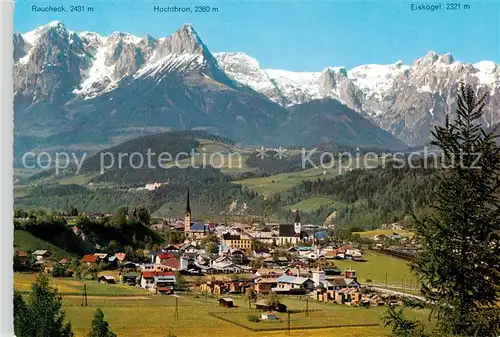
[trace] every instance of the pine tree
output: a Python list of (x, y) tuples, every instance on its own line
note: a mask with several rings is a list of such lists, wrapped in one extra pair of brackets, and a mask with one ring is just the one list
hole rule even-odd
[(94, 316), (92, 323), (91, 329), (88, 334), (87, 337), (116, 337), (116, 334), (109, 330), (109, 324), (104, 319), (104, 314), (101, 309), (98, 308), (95, 313)]
[(70, 323), (65, 323), (65, 313), (61, 310), (62, 304), (62, 299), (57, 290), (51, 283), (48, 275), (40, 273), (33, 284), (32, 289), (27, 302), (24, 302), (22, 296), (17, 293), (14, 294), (14, 329), (17, 337), (74, 337)]
[(442, 151), (441, 179), (437, 187), (435, 211), (415, 221), (414, 230), (422, 250), (412, 267), (419, 276), (424, 296), (431, 301), (438, 323), (438, 331), (446, 335), (465, 336), (498, 336), (500, 327), (497, 308), (500, 279), (499, 269), (500, 261), (499, 233), (500, 227), (500, 202), (495, 192), (499, 186), (500, 152), (493, 132), (485, 132), (481, 127), (480, 120), (482, 116), (485, 96), (478, 99), (473, 89), (469, 86), (462, 84), (459, 96), (456, 118), (452, 121), (447, 118), (445, 126), (436, 128), (432, 133), (433, 139), (432, 144), (438, 146)]
[(31, 324), (30, 313), (28, 308), (21, 294), (14, 292), (13, 304), (14, 332), (15, 336), (23, 337), (26, 336), (30, 336), (34, 335), (33, 327)]

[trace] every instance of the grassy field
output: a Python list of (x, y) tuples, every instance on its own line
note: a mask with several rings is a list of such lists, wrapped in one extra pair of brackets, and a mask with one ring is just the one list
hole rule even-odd
[[(95, 281), (84, 281), (71, 278), (54, 278), (53, 282), (58, 288), (60, 293), (62, 294), (78, 296), (82, 294), (84, 284), (86, 284), (87, 292), (88, 296), (150, 296), (150, 292), (143, 289), (119, 284), (111, 285), (102, 284)], [(15, 290), (26, 292), (30, 291), (32, 283), (36, 277), (36, 274), (27, 274), (15, 273), (13, 281)]]
[(285, 191), (305, 180), (310, 180), (320, 178), (325, 179), (334, 177), (343, 172), (341, 168), (352, 167), (374, 167), (380, 163), (380, 159), (368, 159), (363, 163), (362, 159), (359, 164), (353, 159), (351, 163), (345, 162), (340, 165), (333, 165), (337, 167), (327, 168), (318, 167), (296, 172), (279, 174), (268, 177), (257, 178), (253, 178), (236, 181), (236, 183), (244, 185), (258, 193), (263, 195), (268, 196)]
[[(379, 325), (383, 314), (383, 308), (376, 307), (372, 308), (364, 308), (344, 306), (329, 304), (328, 307), (324, 306), (318, 311), (309, 312), (307, 317), (305, 312), (293, 313), (290, 316), (290, 327), (301, 328), (324, 326), (368, 325)], [(276, 314), (280, 320), (274, 321), (249, 322), (247, 318), (249, 312), (226, 312), (219, 316), (255, 329), (278, 328), (287, 329), (287, 313)], [(260, 316), (259, 312), (254, 313)], [(304, 310), (303, 305), (301, 310)]]
[(355, 262), (347, 260), (335, 260), (334, 264), (338, 267), (343, 270), (350, 268), (357, 270), (359, 280), (363, 284), (367, 279), (371, 279), (373, 283), (385, 284), (387, 275), (387, 284), (401, 287), (402, 283), (404, 287), (415, 286), (417, 281), (416, 277), (412, 274), (407, 261), (370, 251), (368, 251), (363, 254), (367, 262)]
[[(170, 331), (178, 337), (207, 336), (236, 336), (240, 337), (261, 336), (288, 336), (287, 331), (254, 332), (209, 315), (212, 311), (221, 316), (228, 315), (233, 319), (252, 324), (245, 319), (250, 313), (257, 314), (254, 309), (248, 311), (248, 305), (240, 295), (231, 296), (235, 301), (236, 308), (229, 309), (218, 306), (217, 297), (203, 297), (188, 293), (183, 293), (175, 296), (164, 296), (146, 295), (146, 291), (126, 286), (98, 284), (94, 281), (87, 281), (88, 295), (88, 306), (81, 306), (81, 297), (74, 295), (64, 295), (81, 289), (83, 282), (69, 279), (54, 279), (54, 283), (63, 295), (63, 307), (77, 337), (85, 336), (90, 326), (95, 310), (101, 308), (113, 331), (120, 337), (166, 336)], [(301, 313), (291, 315), (291, 326), (307, 326), (321, 324), (335, 325), (368, 323), (379, 324), (385, 311), (384, 307), (358, 308), (308, 300), (308, 309), (322, 311), (310, 312), (307, 318)], [(387, 336), (388, 330), (380, 325), (367, 327), (344, 327), (307, 330), (291, 330), (291, 336), (341, 337), (378, 337)], [(14, 281), (14, 289), (28, 290), (35, 275), (15, 274)], [(288, 310), (305, 310), (305, 303), (303, 299), (282, 296), (280, 301), (288, 306)], [(283, 325), (283, 323), (261, 322), (254, 324), (258, 327), (275, 324)], [(426, 312), (414, 312), (414, 317), (425, 319)], [(175, 311), (176, 301), (178, 305), (178, 318), (176, 318)], [(277, 315), (284, 318), (284, 314)]]
[(48, 250), (57, 258), (70, 257), (74, 255), (46, 241), (40, 239), (34, 236), (30, 233), (26, 231), (20, 230), (14, 230), (14, 251), (33, 251), (41, 249)]
[(404, 237), (410, 237), (414, 235), (412, 232), (404, 230), (400, 230), (382, 229), (375, 229), (377, 230), (373, 230), (361, 232), (353, 232), (353, 234), (358, 234), (363, 237), (372, 237), (375, 235), (383, 235), (390, 236), (395, 232)]
[(301, 201), (295, 204), (287, 206), (287, 210), (288, 209), (292, 210), (299, 209), (303, 212), (309, 212), (319, 208), (324, 205), (328, 205), (334, 202), (332, 198), (326, 197), (313, 197)]
[[(102, 309), (113, 331), (120, 337), (166, 336), (170, 331), (178, 337), (191, 336), (237, 336), (241, 337), (258, 336), (287, 336), (287, 331), (280, 331), (256, 333), (221, 320), (208, 314), (210, 312), (240, 311), (248, 305), (242, 300), (236, 297), (236, 305), (240, 308), (230, 309), (219, 307), (216, 298), (205, 299), (182, 295), (177, 298), (179, 319), (175, 315), (175, 304), (176, 298), (171, 296), (153, 296), (149, 299), (125, 298), (89, 298), (89, 307), (80, 307), (81, 301), (77, 298), (64, 298), (64, 308), (77, 336), (83, 337), (88, 330), (94, 312), (98, 307)], [(309, 301), (310, 309), (320, 308), (325, 310), (322, 315), (330, 315), (331, 319), (338, 321), (354, 320), (346, 317), (356, 315), (372, 322), (379, 322), (383, 312), (382, 308), (374, 308), (366, 309), (345, 307)], [(386, 336), (387, 330), (379, 325), (374, 327), (339, 328), (312, 330), (302, 330), (292, 331), (292, 336), (320, 336), (371, 337)], [(291, 309), (303, 309), (304, 301), (283, 299), (283, 302)], [(297, 315), (292, 322), (298, 323), (305, 322), (305, 317)], [(312, 318), (318, 314), (311, 315), (311, 321), (323, 321), (319, 318)], [(239, 313), (244, 319), (250, 313)]]

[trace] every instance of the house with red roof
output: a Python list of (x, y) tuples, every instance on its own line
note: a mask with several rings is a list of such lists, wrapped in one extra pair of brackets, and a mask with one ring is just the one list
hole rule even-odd
[(120, 262), (124, 262), (126, 258), (126, 254), (124, 253), (115, 253), (115, 255), (114, 255), (117, 259)]
[(172, 258), (164, 261), (160, 264), (164, 267), (163, 269), (167, 271), (177, 271), (181, 269), (181, 263), (180, 259), (176, 258)]
[(176, 282), (174, 272), (168, 271), (170, 272), (152, 271), (145, 271), (141, 273), (141, 275), (140, 286), (143, 288), (154, 292), (154, 291), (158, 290), (156, 288), (158, 279), (160, 278), (160, 280), (165, 281), (169, 280), (173, 282), (172, 287), (175, 282)]
[(168, 253), (160, 252), (162, 253), (158, 253), (155, 258), (155, 262), (154, 263), (159, 265), (168, 260), (175, 258), (175, 255), (172, 253)]
[(16, 254), (18, 257), (21, 263), (24, 264), (26, 262), (28, 255), (25, 251), (19, 251), (17, 252), (16, 253)]
[(100, 262), (100, 258), (98, 255), (88, 254), (84, 256), (81, 261), (82, 263), (86, 263), (88, 265), (94, 264), (98, 264)]

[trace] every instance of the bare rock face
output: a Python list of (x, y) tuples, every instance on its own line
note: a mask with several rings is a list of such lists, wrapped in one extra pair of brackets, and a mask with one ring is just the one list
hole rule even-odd
[(21, 45), (25, 50), (24, 55), (18, 52), (18, 56), (23, 55), (14, 65), (14, 90), (18, 99), (26, 104), (33, 104), (42, 100), (57, 101), (68, 99), (68, 88), (72, 88), (80, 82), (81, 78), (80, 70), (88, 67), (88, 56), (83, 42), (77, 34), (70, 32), (59, 22), (53, 22), (38, 31), (34, 45), (26, 51), (26, 44), (21, 36), (17, 38), (18, 51)]
[[(349, 69), (342, 67), (329, 67), (320, 72), (297, 72), (275, 69), (262, 69), (257, 60), (243, 53), (218, 53), (213, 55), (191, 25), (184, 25), (170, 36), (159, 38), (149, 36), (139, 37), (119, 31), (106, 37), (90, 32), (75, 33), (69, 30), (60, 22), (55, 21), (24, 34), (14, 34), (14, 98), (16, 133), (31, 133), (34, 125), (44, 132), (64, 127), (69, 130), (84, 126), (93, 127), (102, 120), (103, 129), (113, 123), (123, 128), (153, 125), (174, 129), (203, 128), (232, 137), (237, 141), (257, 144), (272, 140), (286, 122), (293, 107), (319, 100), (336, 100), (409, 145), (420, 145), (428, 142), (430, 131), (434, 125), (443, 123), (446, 116), (453, 115), (460, 81), (464, 80), (475, 87), (479, 93), (487, 92), (484, 121), (486, 127), (500, 123), (500, 65), (490, 61), (468, 64), (455, 60), (451, 54), (441, 55), (431, 52), (407, 66), (400, 61), (387, 65), (368, 64)], [(317, 108), (342, 110), (338, 105), (310, 104), (300, 108), (301, 114), (294, 122), (307, 125), (309, 121), (307, 116), (315, 115)], [(306, 134), (318, 129), (323, 133), (319, 139), (333, 139), (328, 130), (312, 123)], [(384, 146), (393, 141), (384, 135)], [(332, 116), (326, 112), (320, 115), (327, 120)], [(292, 139), (299, 144), (301, 134)], [(359, 137), (364, 132), (355, 132)]]
[[(185, 25), (170, 36), (158, 39), (148, 36), (141, 38), (127, 33), (117, 32), (105, 37), (90, 32), (74, 33), (59, 22), (53, 22), (25, 34), (13, 36), (15, 45), (15, 133), (19, 136), (30, 137), (42, 134), (58, 139), (57, 133), (71, 134), (66, 141), (72, 144), (83, 138), (86, 143), (104, 142), (112, 135), (123, 135), (125, 130), (150, 126), (174, 130), (200, 128), (247, 143), (257, 143), (268, 141), (288, 112), (281, 106), (270, 101), (266, 96), (229, 78), (219, 66), (216, 60), (191, 25)], [(86, 135), (89, 131), (99, 135), (100, 139), (91, 139)]]
[[(493, 62), (485, 61), (474, 64), (468, 64), (455, 60), (450, 53), (441, 55), (431, 51), (421, 58), (414, 61), (411, 66), (405, 65), (400, 61), (389, 65), (362, 65), (349, 70), (342, 67), (328, 67), (320, 73), (299, 73), (255, 68), (250, 72), (242, 72), (243, 67), (238, 67), (238, 61), (245, 58), (240, 55), (236, 59), (233, 53), (220, 53), (216, 55), (220, 65), (234, 79), (248, 85), (264, 94), (274, 101), (287, 107), (317, 99), (335, 98), (399, 138), (409, 145), (417, 145), (426, 144), (429, 140), (430, 131), (434, 125), (443, 123), (447, 114), (453, 116), (456, 106), (455, 102), (461, 80), (473, 85), (478, 92), (488, 92), (484, 122), (487, 127), (500, 121), (500, 113), (497, 109), (500, 98), (500, 66)], [(231, 64), (229, 70), (226, 64)], [(267, 78), (273, 79), (268, 83)]]

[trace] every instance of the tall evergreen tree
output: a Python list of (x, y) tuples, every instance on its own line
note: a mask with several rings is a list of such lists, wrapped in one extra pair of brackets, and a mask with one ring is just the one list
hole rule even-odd
[(28, 298), (27, 304), (25, 303), (21, 295), (14, 293), (14, 329), (17, 337), (74, 337), (70, 323), (65, 323), (65, 314), (62, 310), (62, 299), (57, 290), (50, 282), (50, 278), (47, 274), (39, 273), (32, 286), (32, 290)]
[(115, 335), (112, 331), (110, 331), (108, 322), (104, 320), (104, 314), (101, 309), (98, 308), (95, 313), (94, 316), (92, 323), (91, 329), (88, 334), (87, 337), (116, 337), (116, 333)]
[(432, 133), (433, 139), (432, 144), (442, 149), (441, 178), (437, 188), (435, 210), (426, 216), (415, 220), (414, 230), (423, 250), (411, 267), (420, 277), (423, 295), (431, 302), (438, 321), (438, 332), (445, 335), (464, 336), (498, 336), (500, 327), (499, 313), (497, 308), (500, 279), (499, 267), (500, 259), (499, 233), (500, 227), (500, 203), (496, 191), (500, 185), (499, 173), (500, 165), (500, 151), (496, 143), (496, 135), (492, 132), (486, 132), (481, 127), (480, 120), (483, 114), (485, 95), (478, 99), (473, 88), (462, 84), (455, 118), (451, 122), (448, 118), (445, 125), (436, 127)]

